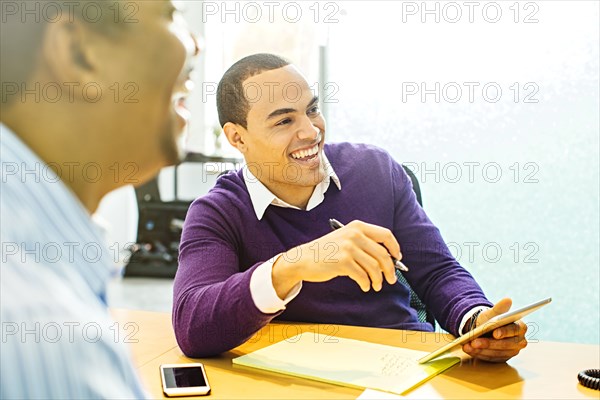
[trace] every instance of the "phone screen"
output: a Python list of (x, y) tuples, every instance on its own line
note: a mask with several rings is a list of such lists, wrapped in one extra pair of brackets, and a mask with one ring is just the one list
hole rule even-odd
[(198, 387), (207, 386), (207, 382), (205, 381), (201, 367), (188, 367), (184, 368), (163, 368), (164, 373), (166, 388), (172, 389), (173, 388)]

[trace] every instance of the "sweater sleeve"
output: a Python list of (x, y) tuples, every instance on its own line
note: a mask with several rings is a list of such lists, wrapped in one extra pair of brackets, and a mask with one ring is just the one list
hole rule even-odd
[(410, 179), (400, 164), (392, 160), (392, 186), (394, 190), (394, 224), (393, 231), (401, 247), (404, 262), (411, 270), (404, 275), (414, 291), (424, 303), (444, 329), (457, 336), (462, 317), (471, 309), (478, 306), (492, 306), (480, 287), (469, 272), (464, 269), (452, 255), (443, 239), (439, 230), (430, 220), (421, 206), (417, 202)]
[(174, 284), (173, 323), (176, 338), (181, 349), (188, 357), (203, 357), (216, 355), (229, 350), (243, 343), (280, 313), (264, 314), (255, 305), (252, 299), (250, 289), (250, 280), (253, 272), (261, 263), (253, 265), (246, 269), (240, 266), (237, 240), (234, 233), (235, 218), (219, 209), (207, 198), (201, 198), (193, 203), (187, 214), (180, 246), (179, 265)]

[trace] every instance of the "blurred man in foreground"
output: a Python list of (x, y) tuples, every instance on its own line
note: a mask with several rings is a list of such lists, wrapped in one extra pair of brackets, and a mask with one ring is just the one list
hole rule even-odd
[(53, 2), (2, 2), (1, 63), (1, 142), (2, 188), (0, 197), (2, 249), (1, 286), (2, 349), (1, 354), (0, 398), (140, 398), (145, 396), (125, 348), (122, 327), (111, 320), (106, 303), (106, 286), (114, 264), (100, 234), (90, 219), (103, 195), (127, 183), (140, 184), (152, 177), (164, 166), (178, 162), (181, 152), (177, 145), (186, 124), (185, 98), (189, 85), (190, 60), (198, 51), (195, 41), (171, 1), (120, 2), (106, 1)]

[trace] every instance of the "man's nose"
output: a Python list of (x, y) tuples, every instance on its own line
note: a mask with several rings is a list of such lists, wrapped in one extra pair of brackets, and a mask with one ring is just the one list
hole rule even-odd
[(318, 127), (314, 125), (311, 119), (306, 116), (303, 119), (303, 121), (297, 132), (298, 138), (302, 140), (308, 140), (313, 141), (319, 135), (320, 131)]

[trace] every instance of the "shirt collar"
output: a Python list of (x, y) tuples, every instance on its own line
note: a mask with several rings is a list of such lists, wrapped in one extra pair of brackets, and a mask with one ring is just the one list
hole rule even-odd
[[(245, 184), (248, 190), (253, 207), (258, 220), (261, 220), (265, 212), (269, 205), (273, 205), (285, 208), (301, 209), (291, 205), (280, 199), (276, 196), (257, 178), (254, 175), (245, 164), (242, 169)], [(309, 201), (306, 210), (308, 211), (321, 204), (324, 199), (324, 194), (328, 188), (331, 180), (337, 187), (341, 191), (341, 183), (326, 155), (325, 151), (321, 151), (322, 161), (324, 164), (325, 172), (323, 180), (317, 184)]]

